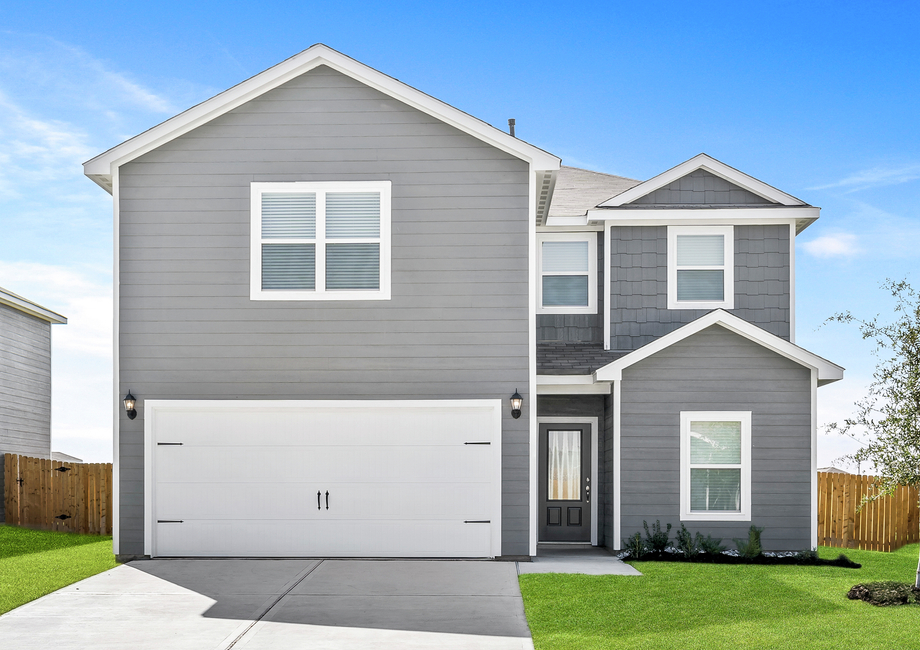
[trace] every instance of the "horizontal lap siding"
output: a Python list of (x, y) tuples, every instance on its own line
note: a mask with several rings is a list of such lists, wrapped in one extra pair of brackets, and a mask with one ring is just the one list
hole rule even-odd
[(732, 538), (745, 538), (750, 524), (764, 527), (763, 542), (767, 549), (800, 550), (811, 547), (811, 399), (809, 370), (719, 326), (712, 326), (624, 370), (622, 388), (620, 484), (623, 538), (642, 530), (642, 521), (680, 524), (679, 495), (680, 457), (680, 411), (752, 411), (752, 522), (686, 522), (687, 529), (719, 537), (732, 549)]
[[(524, 162), (328, 68), (318, 68), (125, 165), (120, 171), (120, 383), (140, 398), (137, 420), (121, 422), (121, 554), (143, 553), (143, 399), (503, 399), (518, 389), (528, 402), (528, 166)], [(390, 180), (392, 184), (392, 299), (388, 301), (298, 302), (249, 301), (250, 182), (268, 181), (334, 181)], [(503, 555), (528, 555), (528, 417), (512, 420), (509, 406), (503, 422)]]
[[(662, 226), (611, 227), (611, 348), (623, 350), (636, 349), (704, 315), (710, 310), (667, 310), (667, 226)], [(788, 341), (790, 333), (790, 282), (789, 227), (785, 225), (746, 225), (734, 227), (734, 288), (735, 308), (728, 311)]]
[[(5, 452), (45, 458), (50, 457), (51, 389), (51, 324), (0, 304), (0, 457)], [(0, 498), (0, 523), (4, 520), (4, 503)], [(0, 485), (3, 485), (3, 464), (0, 462)]]

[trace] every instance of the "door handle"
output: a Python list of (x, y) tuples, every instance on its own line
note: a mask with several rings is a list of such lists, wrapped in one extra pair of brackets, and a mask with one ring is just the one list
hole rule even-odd
[(326, 501), (326, 508), (328, 511), (329, 507), (329, 491), (326, 491), (325, 495)]
[(321, 508), (321, 491), (318, 491), (317, 494), (317, 507), (319, 511)]

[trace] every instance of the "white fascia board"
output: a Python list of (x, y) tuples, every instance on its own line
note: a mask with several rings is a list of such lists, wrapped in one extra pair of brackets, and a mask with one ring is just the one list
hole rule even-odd
[(687, 175), (698, 169), (703, 169), (759, 196), (767, 200), (787, 206), (804, 206), (806, 203), (786, 193), (719, 161), (704, 153), (702, 153), (600, 204), (599, 207), (615, 207), (630, 203)]
[(759, 208), (628, 208), (606, 209), (601, 208), (589, 210), (587, 214), (587, 222), (609, 221), (616, 225), (701, 225), (723, 223), (796, 223), (800, 221), (812, 222), (820, 217), (820, 208), (809, 206), (799, 207), (778, 206)]
[(54, 324), (67, 324), (67, 318), (6, 290), (0, 289), (0, 303), (21, 312), (48, 322)]
[(724, 310), (717, 309), (642, 347), (597, 370), (594, 374), (596, 381), (617, 381), (622, 379), (622, 370), (668, 347), (713, 325), (719, 325), (729, 330), (806, 367), (817, 370), (819, 383), (830, 383), (843, 378), (844, 368), (837, 365), (766, 331)]
[(546, 226), (553, 227), (561, 227), (584, 226), (588, 226), (588, 218), (587, 213), (585, 215), (565, 216), (551, 216), (546, 219)]
[(566, 225), (559, 227), (553, 225), (543, 226), (537, 226), (536, 231), (538, 234), (543, 233), (566, 232), (602, 232), (604, 229), (604, 225), (600, 223), (594, 223), (586, 225)]
[(508, 134), (466, 113), (328, 47), (322, 44), (317, 44), (286, 60), (128, 140), (84, 163), (84, 173), (104, 188), (111, 177), (112, 170), (319, 66), (325, 65), (434, 117), (514, 156), (531, 163), (533, 170), (557, 170), (562, 162), (559, 158)]

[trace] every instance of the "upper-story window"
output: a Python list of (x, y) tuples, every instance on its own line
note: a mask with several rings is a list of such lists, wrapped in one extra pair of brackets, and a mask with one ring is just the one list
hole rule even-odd
[(391, 183), (387, 181), (368, 182), (256, 182), (251, 184), (251, 300), (390, 300), (390, 209)]
[(668, 226), (668, 309), (710, 309), (719, 308), (732, 309), (734, 305), (733, 260), (733, 249), (734, 239), (732, 226)]
[(597, 236), (594, 232), (579, 233), (539, 234), (538, 239), (537, 263), (540, 273), (538, 288), (538, 313), (595, 314), (597, 309)]

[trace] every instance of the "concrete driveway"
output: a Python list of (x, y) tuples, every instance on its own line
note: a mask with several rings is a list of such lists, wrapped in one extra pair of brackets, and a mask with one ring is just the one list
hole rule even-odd
[(475, 561), (251, 560), (153, 560), (132, 562), (82, 581), (27, 604), (0, 617), (0, 637), (3, 647), (21, 650), (105, 649), (236, 650), (288, 649), (335, 650), (358, 648), (517, 650), (533, 648), (513, 563)]

